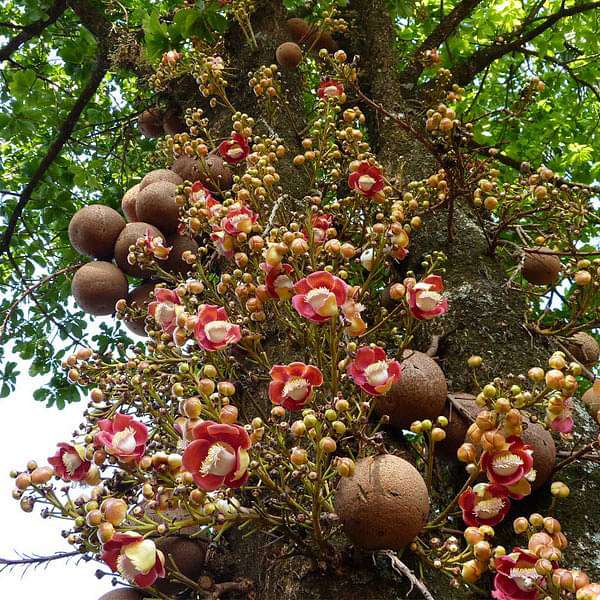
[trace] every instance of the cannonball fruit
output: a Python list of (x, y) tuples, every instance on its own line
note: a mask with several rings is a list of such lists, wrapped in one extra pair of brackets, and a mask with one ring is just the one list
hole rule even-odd
[(123, 588), (117, 588), (108, 592), (100, 597), (98, 600), (142, 600), (144, 597), (144, 595), (136, 590), (135, 589), (122, 587)]
[(186, 275), (193, 267), (183, 260), (182, 255), (185, 251), (189, 251), (196, 255), (198, 251), (198, 245), (194, 240), (187, 236), (183, 236), (178, 234), (175, 234), (167, 238), (167, 246), (172, 247), (167, 259), (161, 263), (161, 267), (166, 271), (175, 274)]
[(169, 169), (157, 169), (147, 173), (140, 183), (138, 192), (141, 192), (146, 187), (154, 183), (161, 181), (166, 181), (176, 185), (177, 186), (182, 184), (183, 182), (182, 178), (173, 171)]
[(155, 237), (161, 237), (164, 241), (165, 237), (157, 228), (150, 224), (142, 222), (128, 223), (123, 230), (116, 241), (114, 253), (117, 265), (127, 274), (136, 277), (142, 277), (146, 275), (138, 264), (130, 265), (127, 260), (129, 252), (129, 247), (136, 244), (138, 238), (145, 237), (148, 231), (153, 239)]
[[(202, 543), (188, 539), (173, 537), (168, 537), (157, 541), (157, 547), (165, 554), (165, 563), (167, 567), (167, 574), (172, 561), (174, 562), (178, 570), (185, 576), (193, 581), (197, 581), (200, 577), (203, 570), (206, 553), (206, 548)], [(154, 584), (157, 589), (164, 594), (173, 594), (185, 588), (181, 583), (168, 581), (165, 579), (159, 579)]]
[(187, 130), (187, 127), (185, 121), (182, 117), (177, 110), (171, 109), (165, 113), (162, 122), (163, 129), (165, 134), (173, 136), (179, 133), (181, 133)]
[[(154, 291), (155, 283), (145, 283), (130, 291), (127, 297), (127, 304), (130, 308), (135, 306), (140, 309), (146, 308), (151, 299), (149, 295)], [(129, 330), (140, 336), (145, 336), (145, 314), (140, 317), (129, 320), (125, 318), (124, 323)]]
[(276, 51), (276, 59), (280, 66), (288, 70), (294, 70), (298, 66), (302, 59), (302, 50), (295, 42), (285, 42), (278, 47)]
[(181, 177), (182, 180), (193, 182), (201, 179), (201, 173), (198, 161), (188, 156), (181, 156), (175, 160), (171, 167), (171, 170)]
[(210, 190), (217, 193), (221, 191), (228, 190), (233, 185), (233, 176), (231, 171), (226, 165), (222, 158), (215, 154), (210, 154), (206, 159), (200, 163), (201, 177), (202, 183)]
[(84, 312), (94, 315), (109, 315), (115, 311), (115, 305), (117, 301), (127, 296), (127, 279), (121, 270), (111, 263), (102, 261), (95, 261), (86, 264), (78, 269), (73, 278), (71, 285), (71, 292), (76, 302)]
[(581, 331), (574, 334), (569, 340), (569, 348), (577, 361), (587, 367), (592, 367), (596, 365), (600, 359), (600, 346), (593, 336), (585, 332)]
[(140, 185), (136, 184), (128, 190), (126, 192), (122, 198), (121, 203), (121, 208), (128, 222), (134, 222), (138, 221), (136, 206), (137, 196), (139, 192)]
[(396, 428), (408, 428), (413, 421), (425, 419), (434, 419), (442, 413), (448, 390), (444, 373), (434, 360), (425, 354), (411, 350), (404, 352), (401, 365), (402, 371), (401, 377), (392, 387), (387, 395), (375, 398), (374, 408), (377, 415), (388, 415), (392, 426)]
[(537, 247), (532, 249), (537, 252), (532, 252), (525, 249), (525, 252), (522, 267), (522, 276), (529, 282), (536, 285), (549, 285), (557, 282), (561, 266), (560, 258), (553, 254), (545, 254), (553, 251), (546, 247)]
[(402, 548), (411, 542), (426, 524), (429, 511), (429, 498), (426, 484), (418, 471), (408, 462), (394, 455), (386, 454), (377, 456), (370, 456), (357, 461), (354, 476), (341, 479), (336, 492), (335, 509), (347, 536), (356, 545), (367, 550), (390, 549), (394, 550)]
[(157, 109), (153, 108), (144, 111), (138, 118), (138, 123), (142, 134), (148, 138), (156, 138), (163, 135), (163, 121), (161, 112)]
[(149, 223), (158, 227), (167, 235), (176, 231), (179, 224), (179, 216), (180, 208), (176, 201), (177, 193), (177, 185), (168, 181), (163, 180), (151, 184), (145, 187), (139, 192), (136, 203), (136, 213), (141, 221)]
[(551, 476), (556, 462), (556, 448), (551, 433), (538, 423), (524, 422), (522, 438), (523, 442), (531, 446), (533, 453), (534, 462), (533, 467), (536, 472), (536, 477), (534, 481), (531, 485), (533, 491), (537, 490), (543, 486)]
[(456, 458), (456, 453), (459, 447), (464, 443), (467, 430), (479, 412), (483, 409), (475, 403), (475, 396), (464, 393), (450, 395), (452, 400), (448, 399), (443, 414), (448, 420), (448, 425), (445, 427), (446, 437), (443, 441), (436, 444), (436, 449), (445, 455)]
[(600, 408), (600, 379), (596, 379), (594, 383), (582, 396), (582, 400), (583, 402), (594, 417), (596, 417)]
[(93, 204), (84, 207), (74, 214), (69, 224), (68, 233), (71, 244), (80, 254), (97, 258), (112, 258), (116, 240), (125, 226), (125, 220), (117, 211), (105, 205)]
[(300, 43), (308, 41), (312, 34), (314, 34), (314, 29), (306, 20), (299, 18), (290, 18), (286, 23), (287, 32), (293, 42)]

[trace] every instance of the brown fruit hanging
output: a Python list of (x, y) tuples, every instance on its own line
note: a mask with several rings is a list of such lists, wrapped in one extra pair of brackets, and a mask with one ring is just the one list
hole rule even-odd
[(561, 263), (559, 257), (553, 254), (547, 254), (553, 251), (546, 247), (536, 247), (534, 253), (527, 249), (525, 251), (522, 267), (522, 276), (529, 282), (536, 285), (548, 285), (556, 283), (561, 269)]
[(569, 340), (569, 348), (575, 359), (586, 367), (590, 368), (596, 365), (600, 358), (600, 346), (594, 337), (586, 332), (581, 331), (574, 334)]
[(140, 185), (136, 184), (128, 190), (124, 194), (121, 201), (121, 208), (128, 222), (134, 222), (138, 221), (136, 206), (137, 196), (139, 192)]
[(158, 227), (166, 234), (170, 234), (175, 232), (179, 225), (179, 218), (180, 208), (176, 201), (178, 186), (168, 181), (162, 180), (151, 184), (145, 187), (139, 192), (136, 203), (136, 212), (138, 217), (141, 221), (149, 223)]
[(536, 472), (536, 477), (531, 485), (533, 491), (537, 490), (543, 486), (551, 477), (556, 461), (556, 447), (551, 433), (538, 423), (527, 422), (525, 422), (522, 437), (523, 442), (531, 446), (533, 450), (533, 455), (534, 461), (533, 468)]
[[(127, 297), (127, 305), (131, 307), (135, 306), (140, 309), (147, 309), (148, 304), (151, 300), (150, 296), (154, 289), (155, 285), (154, 281), (149, 283), (144, 283), (130, 291)], [(133, 319), (124, 319), (124, 324), (129, 330), (138, 335), (144, 337), (146, 336), (145, 325), (145, 313), (141, 316)]]
[(292, 41), (298, 44), (303, 43), (309, 43), (311, 36), (314, 37), (314, 27), (302, 18), (290, 18), (286, 23), (286, 28), (289, 36)]
[(148, 138), (156, 138), (162, 136), (164, 132), (163, 129), (163, 120), (161, 111), (155, 108), (145, 110), (138, 118), (138, 123), (142, 135)]
[(181, 177), (182, 180), (189, 181), (193, 183), (201, 179), (201, 175), (200, 166), (197, 160), (187, 156), (181, 156), (175, 160), (171, 167), (171, 170)]
[(408, 462), (394, 455), (386, 454), (377, 456), (370, 456), (357, 461), (354, 476), (340, 479), (335, 498), (335, 510), (349, 539), (359, 547), (369, 550), (388, 549), (396, 550), (408, 545), (426, 524), (429, 511), (429, 499), (427, 487), (420, 473)]
[(79, 268), (73, 278), (71, 285), (71, 292), (78, 306), (86, 313), (99, 316), (112, 314), (115, 310), (115, 305), (117, 301), (127, 296), (127, 279), (122, 271), (112, 263), (101, 261), (95, 261), (86, 264)]
[(402, 372), (400, 379), (393, 385), (388, 394), (374, 399), (374, 408), (377, 415), (389, 415), (391, 426), (397, 428), (408, 428), (413, 421), (425, 419), (434, 419), (442, 413), (448, 392), (446, 380), (443, 372), (434, 360), (425, 354), (410, 350), (403, 353), (403, 360), (401, 364)]
[(141, 191), (146, 187), (154, 183), (161, 181), (167, 181), (177, 186), (183, 184), (183, 179), (173, 171), (169, 169), (156, 169), (146, 174), (139, 184), (139, 192)]
[(285, 42), (278, 47), (276, 51), (276, 59), (280, 66), (288, 70), (295, 70), (302, 60), (302, 50), (295, 42)]
[[(171, 536), (157, 541), (157, 548), (163, 552), (165, 556), (167, 568), (167, 578), (171, 561), (175, 564), (180, 573), (193, 581), (197, 581), (203, 573), (206, 554), (206, 546), (200, 542), (188, 539)], [(169, 595), (174, 594), (185, 589), (185, 586), (178, 582), (165, 579), (158, 579), (154, 585), (161, 593)]]
[(226, 165), (222, 158), (215, 154), (210, 154), (204, 161), (200, 161), (201, 181), (208, 189), (216, 193), (230, 189), (233, 183), (233, 176), (230, 169)]
[(175, 234), (168, 237), (166, 244), (171, 250), (168, 258), (160, 265), (166, 272), (182, 275), (187, 275), (193, 267), (182, 259), (182, 254), (188, 250), (195, 255), (198, 251), (198, 244), (191, 237)]
[(93, 204), (84, 207), (75, 213), (69, 222), (68, 235), (72, 246), (81, 254), (92, 257), (104, 259), (112, 258), (116, 240), (125, 226), (125, 220), (117, 211), (105, 205)]
[(127, 274), (136, 277), (143, 277), (150, 274), (143, 271), (138, 264), (132, 265), (128, 263), (127, 258), (129, 251), (129, 247), (136, 244), (138, 238), (143, 237), (149, 232), (151, 237), (160, 237), (165, 241), (165, 237), (157, 228), (150, 224), (141, 222), (127, 224), (116, 241), (114, 253), (117, 265)]

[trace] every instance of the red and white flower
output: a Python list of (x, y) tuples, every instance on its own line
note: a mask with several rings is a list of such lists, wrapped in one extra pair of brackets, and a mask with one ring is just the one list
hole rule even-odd
[(241, 334), (240, 327), (229, 322), (227, 313), (224, 308), (213, 305), (202, 304), (199, 308), (194, 331), (194, 336), (199, 345), (204, 349), (208, 351), (214, 351), (223, 349), (230, 345), (235, 344), (241, 339)]
[(366, 161), (362, 161), (355, 172), (351, 173), (348, 179), (348, 183), (349, 187), (368, 197), (372, 197), (382, 190), (384, 186), (384, 181), (381, 169), (372, 165)]
[(174, 291), (163, 288), (157, 288), (154, 292), (155, 300), (148, 305), (148, 312), (155, 320), (165, 333), (172, 334), (177, 325), (177, 318), (180, 313), (184, 311), (184, 308), (179, 297)]
[(248, 478), (249, 456), (247, 450), (251, 447), (251, 442), (247, 432), (243, 427), (235, 424), (223, 424), (208, 420), (202, 422), (193, 429), (192, 434), (193, 440), (186, 448), (183, 455), (183, 467), (191, 473), (197, 486), (206, 491), (213, 491), (221, 487), (237, 488), (244, 484)]
[(227, 258), (233, 258), (235, 251), (235, 242), (233, 237), (229, 235), (220, 227), (216, 225), (213, 225), (210, 237), (218, 254)]
[(379, 347), (363, 347), (358, 350), (354, 359), (349, 365), (347, 371), (357, 385), (370, 395), (377, 396), (387, 393), (395, 381), (399, 379), (401, 375), (401, 367), (397, 360), (387, 358), (385, 351)]
[(222, 142), (218, 147), (217, 151), (228, 163), (237, 164), (246, 158), (250, 152), (250, 147), (248, 143), (247, 138), (236, 132), (232, 133), (231, 138)]
[(342, 310), (344, 317), (348, 323), (346, 330), (350, 336), (361, 336), (367, 331), (367, 325), (360, 315), (366, 308), (363, 304), (355, 301), (354, 297), (360, 288), (354, 287), (349, 292), (347, 301), (342, 306)]
[(317, 90), (318, 96), (323, 99), (340, 98), (344, 93), (344, 87), (342, 83), (338, 81), (330, 79), (328, 79), (321, 82)]
[(174, 64), (178, 62), (184, 55), (175, 50), (171, 50), (163, 53), (161, 60), (163, 64)]
[(564, 398), (554, 398), (547, 408), (546, 415), (546, 422), (550, 427), (554, 431), (565, 434), (571, 433), (574, 425), (574, 421), (572, 415), (572, 411), (573, 405), (572, 398)]
[(535, 555), (521, 548), (514, 548), (512, 553), (495, 558), (496, 575), (494, 579), (494, 589), (491, 596), (497, 600), (537, 600), (540, 596), (539, 587), (544, 585), (544, 577), (536, 572), (535, 565), (538, 559)]
[(347, 301), (349, 286), (341, 279), (325, 271), (318, 271), (298, 281), (294, 286), (295, 294), (292, 299), (292, 305), (299, 314), (315, 323), (324, 323), (338, 314), (339, 308)]
[[(312, 215), (311, 224), (313, 240), (314, 244), (323, 244), (327, 239), (327, 230), (332, 227), (333, 217), (331, 214), (324, 214), (320, 215)], [(305, 239), (309, 239), (308, 233), (305, 230), (304, 235)]]
[(53, 466), (55, 474), (62, 479), (66, 481), (81, 481), (85, 479), (91, 467), (91, 462), (86, 459), (85, 450), (83, 446), (66, 443), (57, 444), (58, 450), (53, 456), (48, 458), (49, 464)]
[(265, 284), (268, 293), (270, 297), (278, 299), (287, 299), (292, 295), (294, 288), (294, 283), (290, 275), (293, 271), (293, 267), (286, 263), (280, 263), (274, 266), (262, 262), (259, 267), (266, 273)]
[(323, 382), (323, 376), (321, 372), (317, 367), (299, 362), (294, 362), (287, 365), (274, 365), (270, 372), (272, 380), (268, 391), (270, 400), (273, 404), (280, 405), (289, 410), (298, 410), (304, 406), (312, 397), (313, 393), (313, 388), (321, 386)]
[(407, 296), (408, 302), (412, 315), (419, 320), (428, 320), (444, 314), (448, 309), (448, 300), (442, 295), (444, 288), (442, 278), (436, 275), (429, 275), (419, 282), (414, 284), (412, 283), (407, 286)]
[(138, 421), (132, 416), (120, 413), (117, 413), (112, 420), (105, 419), (98, 421), (98, 426), (100, 430), (95, 437), (95, 443), (100, 446), (104, 446), (107, 453), (113, 455), (121, 462), (126, 463), (139, 462), (144, 454), (148, 437), (148, 430), (145, 424)]
[(504, 519), (510, 508), (510, 500), (508, 496), (508, 492), (503, 486), (492, 484), (482, 483), (474, 486), (473, 488), (469, 487), (461, 494), (458, 503), (462, 511), (462, 516), (466, 525), (478, 527), (484, 525), (494, 526)]
[(198, 208), (208, 217), (213, 217), (218, 216), (223, 207), (221, 203), (216, 200), (208, 189), (204, 185), (201, 181), (195, 181), (192, 186), (190, 196), (190, 203), (197, 208)]
[(239, 205), (235, 208), (230, 209), (225, 217), (221, 221), (221, 228), (228, 234), (234, 237), (241, 233), (247, 234), (251, 233), (253, 226), (257, 219), (257, 215), (253, 211), (246, 207)]
[(135, 532), (127, 531), (122, 533), (117, 531), (111, 539), (103, 545), (102, 560), (110, 567), (113, 572), (117, 572), (129, 582), (141, 588), (152, 586), (157, 579), (165, 576), (165, 558), (163, 553), (157, 549), (155, 544), (151, 539), (147, 539)]
[(481, 466), (486, 472), (488, 478), (491, 483), (497, 484), (508, 487), (515, 486), (522, 480), (526, 478), (533, 468), (533, 451), (531, 447), (523, 443), (522, 439), (516, 436), (507, 437), (505, 448), (502, 450), (492, 452), (486, 451), (482, 453), (480, 461)]

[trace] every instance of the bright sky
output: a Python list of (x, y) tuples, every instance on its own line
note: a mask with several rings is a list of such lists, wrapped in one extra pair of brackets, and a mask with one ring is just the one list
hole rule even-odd
[[(71, 405), (60, 411), (33, 400), (32, 394), (41, 380), (28, 377), (26, 365), (14, 393), (8, 398), (0, 399), (0, 513), (3, 518), (3, 530), (0, 539), (0, 558), (15, 558), (15, 552), (44, 555), (72, 549), (60, 535), (65, 522), (55, 519), (42, 520), (36, 510), (28, 515), (21, 510), (18, 502), (12, 499), (13, 481), (7, 476), (12, 468), (22, 469), (30, 458), (44, 464), (47, 457), (54, 453), (55, 444), (59, 441), (70, 439), (70, 433), (81, 420), (84, 403)], [(7, 600), (17, 598), (29, 599), (41, 597), (56, 597), (59, 589), (61, 600), (95, 600), (111, 588), (110, 576), (99, 580), (93, 575), (100, 565), (94, 562), (77, 564), (61, 560), (27, 571), (24, 576), (22, 567), (0, 573), (0, 597)]]

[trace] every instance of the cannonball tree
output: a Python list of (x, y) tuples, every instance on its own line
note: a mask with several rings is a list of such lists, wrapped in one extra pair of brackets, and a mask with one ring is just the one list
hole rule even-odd
[[(3, 396), (12, 392), (18, 368), (11, 355), (31, 361), (30, 372), (51, 377), (33, 398), (56, 407), (84, 398), (83, 421), (56, 433), (56, 447), (15, 466), (9, 486), (21, 510), (61, 520), (71, 552), (99, 562), (99, 576), (114, 574), (116, 589), (102, 598), (463, 598), (474, 594), (503, 600), (600, 599), (598, 446), (600, 282), (598, 154), (600, 2), (410, 2), (351, 0), (65, 1), (41, 3), (22, 0), (3, 7), (1, 59), (3, 63), (1, 164), (3, 171), (2, 290)], [(53, 557), (1, 561), (5, 567), (57, 559)]]

